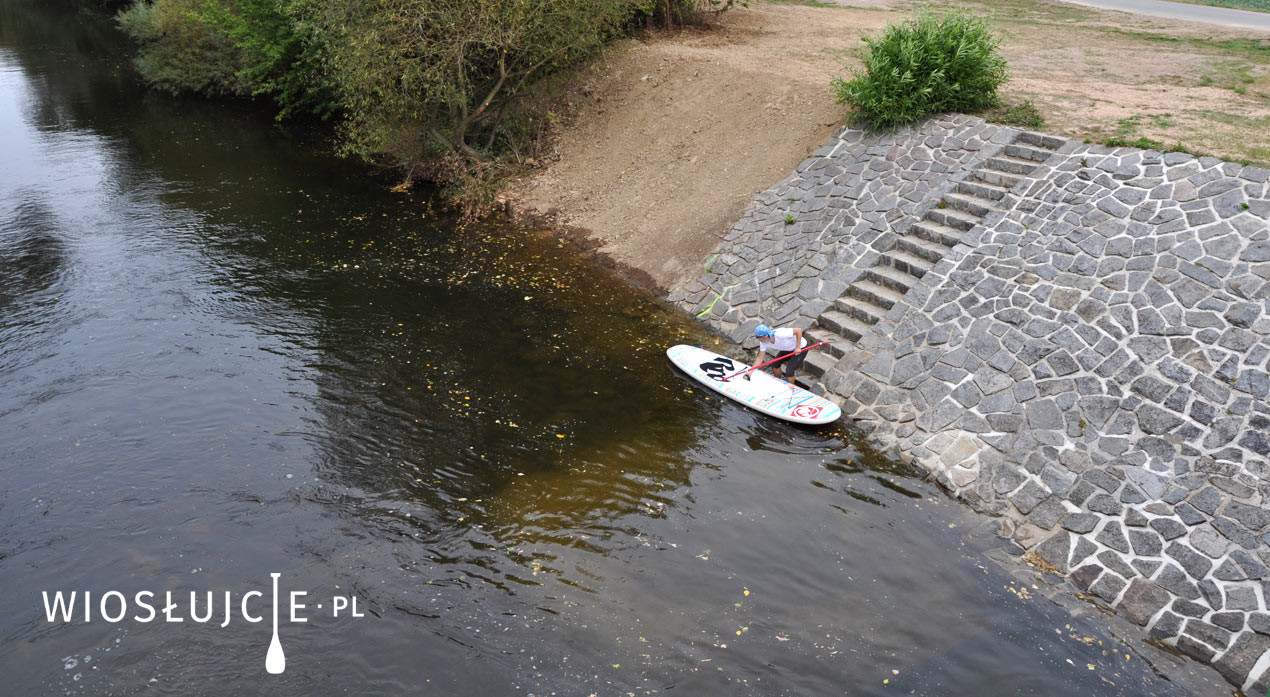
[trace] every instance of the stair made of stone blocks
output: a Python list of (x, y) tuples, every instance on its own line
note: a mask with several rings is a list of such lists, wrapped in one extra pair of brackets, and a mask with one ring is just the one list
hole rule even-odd
[(903, 235), (897, 237), (889, 249), (881, 252), (875, 265), (864, 270), (814, 323), (807, 334), (816, 341), (831, 341), (828, 352), (808, 356), (805, 365), (810, 374), (820, 377), (844, 356), (847, 342), (857, 342), (895, 306), (914, 285), (959, 243), (964, 233), (974, 228), (988, 215), (1006, 205), (1010, 189), (1026, 178), (1064, 143), (1062, 139), (1029, 132), (1022, 132), (998, 154), (990, 157), (967, 178), (961, 181)]
[(1028, 131), (1022, 131), (1015, 139), (1016, 142), (1032, 145), (1038, 148), (1050, 151), (1051, 155), (1067, 142), (1064, 138)]
[(807, 353), (803, 367), (812, 375), (818, 378), (821, 377), (836, 364), (839, 359), (833, 356), (828, 352), (824, 352), (819, 349), (813, 349)]

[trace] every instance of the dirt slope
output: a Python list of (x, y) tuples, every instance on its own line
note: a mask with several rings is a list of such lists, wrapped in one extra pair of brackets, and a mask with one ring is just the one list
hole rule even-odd
[(622, 47), (587, 83), (585, 91), (592, 103), (581, 107), (579, 116), (554, 143), (559, 158), (514, 194), (517, 206), (542, 212), (558, 210), (558, 221), (594, 231), (610, 255), (648, 272), (666, 288), (694, 272), (754, 194), (783, 179), (841, 124), (845, 111), (835, 103), (829, 80), (841, 68), (843, 51), (859, 43), (858, 29), (883, 27), (888, 15), (880, 11), (825, 10), (811, 7), (762, 5), (729, 15), (723, 29)]

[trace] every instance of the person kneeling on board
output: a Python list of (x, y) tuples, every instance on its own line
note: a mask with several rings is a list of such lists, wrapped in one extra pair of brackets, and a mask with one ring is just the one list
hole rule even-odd
[[(777, 361), (772, 364), (773, 375), (779, 377), (783, 376), (791, 385), (795, 385), (795, 374), (805, 360), (807, 341), (800, 328), (784, 328), (772, 329), (761, 323), (755, 329), (755, 336), (759, 342), (759, 352), (751, 368), (756, 368), (763, 362), (766, 355), (770, 352)], [(747, 372), (744, 377), (748, 380), (751, 373)]]

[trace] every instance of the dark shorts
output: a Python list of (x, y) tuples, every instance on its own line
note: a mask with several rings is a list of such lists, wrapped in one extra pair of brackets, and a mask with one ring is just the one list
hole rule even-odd
[(795, 355), (794, 351), (776, 353), (775, 357), (774, 370), (780, 370), (783, 377), (787, 379), (794, 376), (796, 371), (802, 367), (806, 354), (805, 350)]

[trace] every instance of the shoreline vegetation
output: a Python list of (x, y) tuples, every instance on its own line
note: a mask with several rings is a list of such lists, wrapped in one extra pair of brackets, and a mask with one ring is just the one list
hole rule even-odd
[[(334, 151), (379, 165), (405, 189), (420, 180), (435, 183), (443, 200), (472, 219), (498, 209), (534, 226), (550, 226), (590, 238), (621, 267), (645, 272), (662, 289), (689, 279), (753, 196), (783, 178), (854, 114), (835, 102), (835, 86), (864, 64), (865, 41), (917, 15), (919, 6), (906, 0), (563, 0), (547, 3), (393, 0), (375, 5), (322, 0), (95, 0), (119, 13), (119, 23), (136, 42), (136, 63), (144, 79), (163, 91), (271, 102), (281, 121), (324, 123)], [(1010, 70), (996, 104), (981, 112), (989, 120), (1091, 142), (1211, 155), (1254, 164), (1270, 164), (1270, 37), (1252, 32), (1105, 11), (1048, 0), (938, 0), (926, 6), (936, 15), (958, 10), (985, 19)]]
[(337, 151), (402, 171), (401, 189), (422, 178), (437, 185), (445, 199), (471, 218), (491, 209), (507, 173), (533, 158), (545, 133), (552, 124), (551, 98), (558, 92), (558, 79), (597, 56), (613, 40), (660, 28), (673, 31), (689, 23), (703, 23), (736, 5), (738, 0), (554, 0), (545, 3), (516, 0), (389, 0), (372, 4), (331, 0), (138, 0), (117, 13), (118, 26), (137, 43), (136, 67), (148, 84), (167, 93), (267, 99), (276, 104), (278, 119), (319, 119), (333, 122)]

